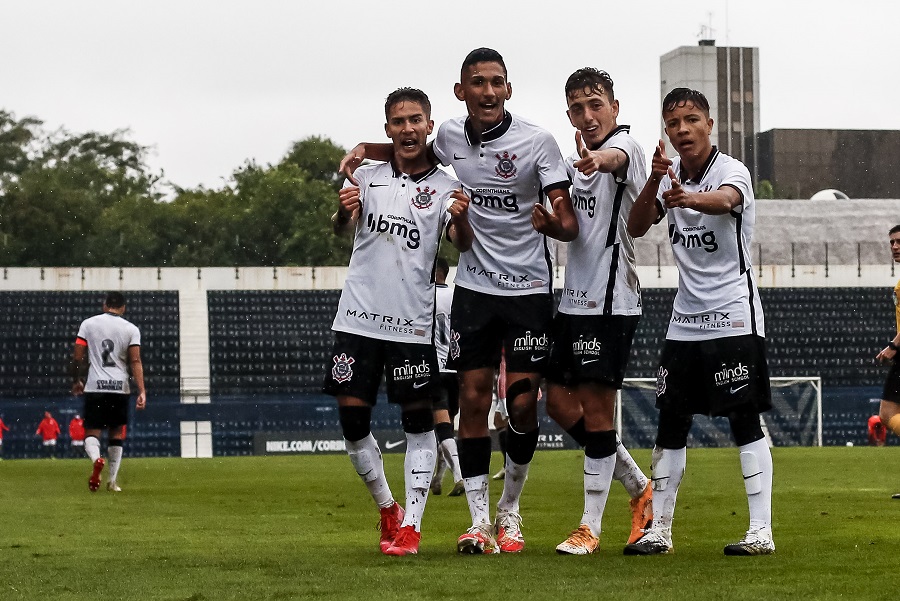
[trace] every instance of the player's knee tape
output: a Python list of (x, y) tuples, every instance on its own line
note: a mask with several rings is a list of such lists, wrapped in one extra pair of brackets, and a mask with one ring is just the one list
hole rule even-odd
[(742, 451), (740, 454), (740, 462), (746, 490), (748, 495), (754, 495), (760, 493), (762, 489), (762, 471), (760, 468), (759, 460), (755, 452), (749, 451)]
[(454, 429), (452, 424), (448, 422), (442, 422), (434, 425), (434, 429), (437, 440), (439, 444), (446, 440), (453, 438)]
[(656, 446), (652, 449), (651, 460), (651, 473), (652, 487), (654, 491), (661, 491), (666, 489), (671, 474), (672, 468), (669, 455), (663, 452), (663, 448)]
[(574, 424), (569, 428), (566, 431), (576, 442), (579, 446), (584, 447), (586, 446), (587, 435), (584, 423), (584, 418), (582, 417)]
[(588, 467), (586, 463), (584, 473), (584, 486), (585, 492), (589, 493), (598, 494), (606, 491), (609, 487), (611, 480), (604, 478), (598, 473), (589, 473)]
[(598, 459), (615, 455), (617, 450), (617, 439), (615, 430), (611, 430), (600, 432), (586, 432), (586, 442), (584, 446), (585, 456), (589, 458)]
[(661, 410), (659, 416), (659, 423), (656, 441), (656, 446), (667, 449), (680, 449), (686, 447), (688, 435), (692, 426), (693, 416), (689, 414), (682, 414), (669, 410)]
[(122, 447), (123, 445), (123, 439), (110, 439), (108, 443), (108, 446), (113, 447), (117, 447), (115, 446)]
[(404, 409), (401, 415), (401, 421), (404, 432), (411, 434), (420, 434), (434, 430), (434, 424), (433, 413), (430, 408), (421, 408), (419, 409)]
[(529, 464), (532, 460), (536, 449), (539, 433), (539, 428), (530, 432), (520, 433), (515, 431), (511, 428), (507, 428), (507, 455), (512, 462), (521, 465)]
[(370, 431), (371, 415), (372, 411), (371, 407), (349, 406), (338, 408), (340, 425), (341, 425), (343, 436), (346, 440), (353, 442), (359, 441), (369, 435)]
[(354, 451), (348, 451), (348, 455), (354, 468), (363, 481), (367, 483), (378, 479), (378, 473), (376, 455), (367, 449)]
[(887, 423), (887, 426), (895, 435), (900, 436), (900, 412), (889, 419)]
[(764, 434), (761, 428), (759, 414), (755, 412), (742, 412), (738, 413), (732, 413), (728, 415), (729, 422), (736, 445), (740, 447), (755, 442), (764, 438)]
[(490, 470), (491, 448), (492, 443), (490, 437), (485, 437), (481, 438), (463, 438), (457, 441), (457, 445), (461, 474), (463, 478), (469, 478), (488, 474)]

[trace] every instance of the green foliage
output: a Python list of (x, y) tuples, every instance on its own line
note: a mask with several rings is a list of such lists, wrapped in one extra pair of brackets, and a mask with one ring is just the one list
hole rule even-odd
[[(577, 526), (583, 506), (583, 453), (571, 451), (537, 452), (521, 499), (526, 551), (516, 556), (458, 556), (455, 541), (471, 522), (465, 497), (430, 496), (425, 512), (420, 555), (403, 558), (384, 557), (378, 550), (377, 509), (345, 456), (126, 459), (119, 478), (123, 493), (87, 492), (88, 460), (11, 460), (0, 462), (0, 505), (4, 510), (0, 565), (3, 600), (20, 601), (59, 599), (223, 600), (286, 599), (418, 601), (491, 598), (541, 600), (608, 598), (620, 601), (723, 599), (748, 600), (895, 599), (895, 591), (883, 578), (896, 567), (897, 516), (900, 501), (891, 501), (900, 447), (774, 448), (774, 557), (724, 558), (721, 547), (741, 537), (748, 523), (747, 505), (736, 449), (688, 449), (687, 472), (679, 494), (674, 533), (675, 554), (658, 557), (626, 557), (621, 554), (630, 524), (624, 487), (614, 481), (604, 516), (600, 551), (589, 557), (558, 556), (553, 549)], [(403, 496), (403, 454), (386, 454), (385, 467), (395, 495)], [(650, 450), (634, 450), (639, 465), (649, 466)], [(491, 508), (503, 486), (491, 483)], [(492, 471), (500, 467), (500, 455), (494, 454)]]
[(768, 180), (763, 180), (759, 181), (756, 188), (755, 195), (757, 199), (771, 199), (775, 198), (775, 194), (773, 184)]
[(342, 182), (335, 170), (345, 151), (326, 138), (312, 137), (296, 142), (278, 166), (260, 166), (250, 161), (234, 171), (224, 188), (216, 190), (175, 188), (174, 198), (167, 202), (160, 191), (161, 179), (146, 166), (147, 149), (128, 138), (128, 132), (73, 134), (62, 130), (48, 135), (39, 130), (41, 122), (32, 118), (18, 120), (10, 113), (0, 111), (0, 266), (226, 266), (343, 265), (349, 261), (350, 239), (339, 239), (331, 233), (330, 217), (336, 207), (336, 193)]

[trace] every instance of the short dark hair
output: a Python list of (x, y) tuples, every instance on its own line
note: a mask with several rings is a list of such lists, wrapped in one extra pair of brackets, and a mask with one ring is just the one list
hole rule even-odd
[(889, 235), (892, 235), (896, 233), (900, 232), (900, 224), (897, 225), (896, 225), (889, 231)]
[(710, 107), (708, 100), (702, 92), (693, 89), (680, 87), (682, 88), (676, 88), (669, 92), (664, 99), (662, 105), (662, 113), (673, 111), (676, 107), (683, 106), (689, 102), (709, 115)]
[(113, 291), (108, 293), (104, 302), (105, 306), (112, 309), (116, 309), (124, 307), (126, 303), (126, 299), (122, 293), (117, 291)]
[(438, 273), (443, 273), (445, 279), (449, 273), (449, 264), (447, 260), (442, 257), (437, 257), (435, 265), (435, 271)]
[(501, 65), (504, 71), (504, 75), (508, 75), (506, 66), (502, 56), (495, 50), (484, 47), (472, 50), (465, 58), (461, 67), (461, 74), (470, 66), (482, 62), (495, 62)]
[(569, 76), (565, 84), (565, 93), (567, 98), (571, 98), (576, 91), (583, 91), (586, 95), (587, 93), (599, 95), (604, 92), (610, 101), (614, 101), (613, 81), (607, 72), (591, 67), (585, 67), (577, 70)]
[(394, 105), (406, 101), (419, 103), (424, 110), (426, 118), (431, 119), (431, 104), (427, 95), (422, 91), (418, 89), (410, 87), (401, 87), (389, 94), (386, 99), (385, 104), (385, 118), (389, 120), (390, 110)]

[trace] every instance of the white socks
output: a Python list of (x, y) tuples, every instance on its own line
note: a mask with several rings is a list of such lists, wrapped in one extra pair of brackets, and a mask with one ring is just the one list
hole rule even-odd
[(406, 433), (407, 447), (404, 463), (406, 499), (405, 515), (401, 526), (413, 526), (417, 532), (421, 530), (421, 524), (435, 465), (437, 448), (436, 439), (432, 431), (416, 434)]
[(773, 468), (771, 452), (765, 438), (739, 447), (741, 466), (748, 498), (751, 529), (764, 526), (771, 527), (772, 516), (771, 507)]
[(109, 445), (107, 450), (109, 462), (108, 466), (109, 472), (109, 482), (116, 482), (118, 473), (121, 463), (123, 452), (123, 447), (118, 445)]
[[(444, 465), (450, 469), (452, 473), (454, 483), (459, 482), (462, 478), (460, 470), (458, 453), (456, 441), (454, 438), (449, 438), (441, 443), (440, 448), (445, 461)], [(443, 471), (440, 475), (443, 476)]]
[(472, 520), (473, 526), (486, 524), (490, 526), (491, 522), (489, 512), (488, 481), (488, 474), (463, 479), (468, 504)]
[(511, 511), (519, 514), (519, 502), (527, 476), (530, 464), (518, 464), (514, 462), (507, 456), (506, 460), (505, 469), (504, 486), (502, 494), (497, 506), (499, 511)]
[(85, 437), (84, 448), (86, 453), (92, 463), (101, 457), (100, 445), (100, 441), (94, 436)]
[(352, 442), (345, 439), (348, 455), (354, 468), (365, 484), (377, 505), (381, 508), (386, 508), (393, 505), (394, 499), (392, 495), (384, 473), (382, 456), (376, 440), (371, 432), (366, 437), (358, 441)]
[(584, 457), (584, 512), (580, 522), (589, 526), (594, 536), (600, 537), (602, 517), (608, 497), (609, 490), (617, 460), (616, 454), (601, 459)]
[(615, 467), (613, 474), (613, 479), (620, 481), (632, 499), (640, 496), (646, 488), (648, 479), (636, 463), (617, 434), (616, 441), (617, 445)]
[(686, 462), (686, 447), (674, 450), (655, 447), (652, 452), (653, 514), (654, 521), (652, 526), (671, 532), (674, 515), (677, 493), (684, 474)]

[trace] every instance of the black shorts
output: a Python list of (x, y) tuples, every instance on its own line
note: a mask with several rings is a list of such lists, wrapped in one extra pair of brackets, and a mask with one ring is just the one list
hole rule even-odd
[(92, 430), (114, 428), (127, 425), (128, 421), (128, 411), (130, 395), (119, 393), (88, 392), (84, 394), (84, 408), (83, 412), (85, 429)]
[(433, 345), (393, 342), (341, 332), (335, 332), (335, 342), (331, 356), (327, 364), (322, 392), (334, 396), (349, 396), (358, 398), (373, 406), (377, 403), (377, 393), (383, 374), (385, 379), (389, 402), (401, 404), (421, 400), (431, 401), (437, 394), (436, 387), (439, 371), (436, 352)]
[(458, 377), (456, 373), (448, 372), (441, 372), (438, 379), (438, 394), (433, 403), (433, 410), (447, 410), (451, 418), (455, 417), (459, 410), (458, 402), (459, 400), (459, 390)]
[(769, 376), (765, 352), (765, 339), (753, 334), (699, 341), (665, 341), (657, 377), (657, 408), (673, 410), (681, 414), (700, 414), (716, 416), (724, 416), (736, 410), (762, 412), (771, 409), (771, 397)]
[(549, 337), (553, 308), (552, 295), (544, 293), (518, 296), (503, 296), (481, 293), (457, 286), (454, 292), (451, 311), (451, 335), (448, 368), (460, 371), (499, 366), (502, 348), (505, 354), (507, 372), (544, 373), (549, 357)]
[(900, 357), (895, 355), (885, 382), (882, 395), (882, 399), (900, 404)]
[(610, 315), (573, 315), (557, 313), (553, 321), (550, 359), (547, 371), (547, 380), (567, 386), (575, 386), (588, 381), (602, 382), (619, 390), (622, 385), (634, 336), (640, 316)]

